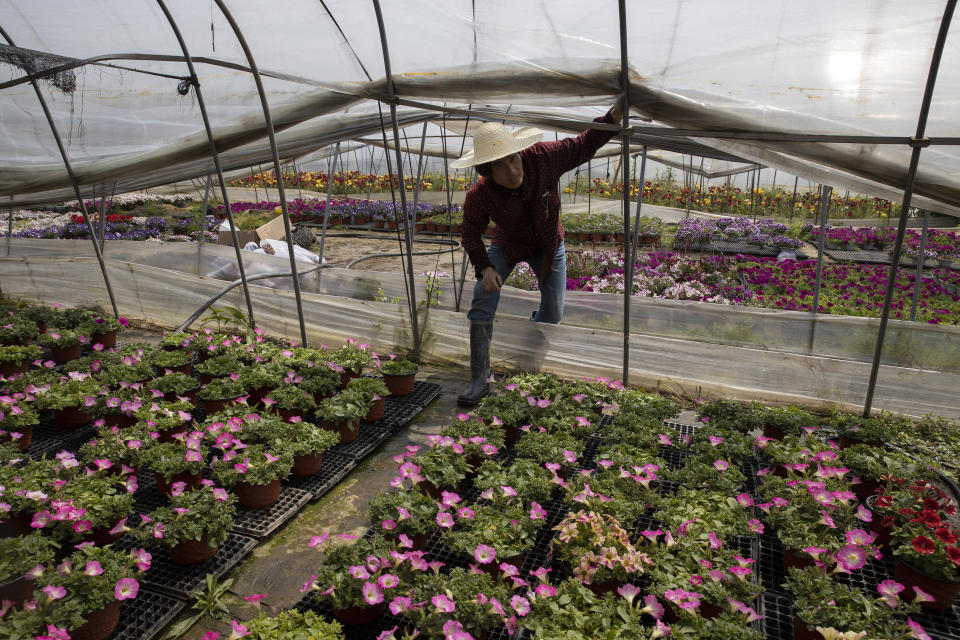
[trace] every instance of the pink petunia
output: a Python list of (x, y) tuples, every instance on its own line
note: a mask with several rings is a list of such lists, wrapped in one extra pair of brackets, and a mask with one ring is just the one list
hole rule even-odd
[(552, 597), (556, 595), (556, 588), (551, 585), (545, 583), (541, 583), (535, 588), (535, 592), (538, 596), (545, 597)]
[(510, 601), (511, 606), (517, 614), (522, 617), (526, 615), (530, 612), (530, 603), (528, 599), (519, 595), (514, 595)]
[(84, 572), (90, 576), (97, 576), (102, 574), (103, 570), (101, 564), (97, 561), (87, 561)]
[(436, 518), (437, 525), (443, 528), (451, 528), (455, 525), (452, 515), (446, 512), (438, 512)]
[(474, 557), (479, 564), (488, 564), (494, 561), (496, 557), (496, 550), (490, 546), (481, 544), (476, 547), (474, 553)]
[(137, 598), (136, 597), (138, 592), (139, 584), (134, 578), (122, 578), (115, 584), (114, 598), (119, 601)]
[(380, 586), (375, 583), (367, 582), (362, 586), (362, 591), (365, 601), (370, 605), (375, 605), (383, 602), (384, 598), (383, 592)]
[(62, 599), (67, 593), (64, 587), (52, 585), (49, 585), (44, 587), (41, 591), (53, 600)]
[(456, 609), (455, 602), (444, 594), (439, 594), (432, 597), (431, 602), (438, 611), (442, 613), (453, 613)]

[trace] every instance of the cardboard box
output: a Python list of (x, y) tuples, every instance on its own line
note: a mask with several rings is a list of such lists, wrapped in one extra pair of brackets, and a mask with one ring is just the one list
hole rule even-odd
[[(259, 244), (260, 240), (267, 239), (275, 239), (279, 240), (285, 238), (285, 230), (282, 215), (278, 215), (268, 222), (254, 230), (238, 230), (237, 233), (240, 246), (242, 247), (251, 241)], [(218, 243), (222, 245), (232, 245), (232, 239), (230, 231), (219, 231), (218, 238)]]

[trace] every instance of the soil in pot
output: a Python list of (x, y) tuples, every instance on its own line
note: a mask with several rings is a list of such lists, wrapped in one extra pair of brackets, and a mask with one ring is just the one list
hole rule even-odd
[(358, 437), (360, 428), (359, 423), (355, 423), (343, 422), (335, 423), (324, 420), (321, 426), (324, 429), (332, 431), (340, 435), (340, 444), (344, 444), (352, 442)]
[(294, 462), (291, 473), (292, 477), (308, 477), (313, 475), (321, 469), (323, 461), (323, 453), (316, 454), (306, 454), (294, 456)]
[(411, 394), (414, 389), (416, 372), (411, 374), (401, 375), (397, 375), (383, 374), (383, 380), (393, 396), (402, 396)]
[(265, 485), (254, 485), (246, 483), (239, 483), (233, 487), (233, 491), (237, 496), (239, 504), (249, 509), (260, 509), (268, 506), (276, 502), (279, 497), (281, 490), (281, 482), (279, 478)]
[(119, 622), (120, 602), (115, 600), (102, 609), (92, 612), (85, 617), (86, 621), (82, 626), (69, 632), (72, 640), (102, 640), (108, 637), (114, 630)]
[(215, 555), (219, 547), (212, 547), (208, 544), (206, 534), (199, 540), (182, 540), (168, 551), (171, 562), (177, 565), (190, 565), (203, 563)]

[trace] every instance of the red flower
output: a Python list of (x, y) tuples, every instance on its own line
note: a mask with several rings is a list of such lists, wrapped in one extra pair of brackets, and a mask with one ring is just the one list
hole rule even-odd
[(875, 507), (880, 508), (890, 508), (893, 503), (893, 498), (887, 495), (883, 495), (877, 497), (873, 503)]
[(884, 528), (889, 528), (893, 526), (895, 518), (892, 514), (881, 519), (881, 526)]
[(916, 512), (912, 509), (908, 508), (902, 508), (898, 510), (898, 514), (912, 518), (916, 516)]
[(912, 519), (911, 522), (920, 522), (931, 529), (935, 529), (941, 526), (942, 522), (940, 518), (935, 512), (928, 509), (923, 509), (917, 517)]
[(928, 497), (923, 500), (923, 504), (924, 508), (936, 511), (939, 510), (940, 506), (939, 502), (937, 500)]
[(958, 538), (947, 525), (936, 529), (935, 533), (939, 540), (943, 541), (947, 544), (951, 545), (955, 544)]
[(960, 566), (960, 548), (954, 547), (948, 547), (947, 551), (949, 558), (955, 565)]
[(916, 552), (925, 555), (933, 554), (935, 550), (935, 544), (933, 540), (925, 536), (921, 535), (914, 538), (912, 542)]

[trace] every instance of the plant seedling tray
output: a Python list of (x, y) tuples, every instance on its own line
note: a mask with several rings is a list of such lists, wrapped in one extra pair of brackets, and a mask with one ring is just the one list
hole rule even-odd
[(78, 427), (66, 429), (59, 426), (56, 421), (52, 412), (42, 412), (39, 423), (33, 427), (33, 434), (34, 446), (48, 440), (55, 440), (60, 442), (61, 449), (75, 453), (88, 441), (96, 435), (92, 422)]
[(762, 628), (762, 634), (766, 640), (794, 640), (793, 623), (794, 619), (792, 599), (785, 595), (767, 591), (761, 595), (758, 613), (764, 617), (759, 622)]
[(35, 436), (30, 446), (23, 456), (34, 460), (38, 460), (44, 457), (50, 457), (64, 449), (64, 442), (57, 438), (43, 438), (39, 439)]
[(699, 428), (699, 425), (694, 425), (686, 424), (670, 420), (665, 420), (663, 424), (667, 427), (674, 429), (679, 433), (680, 437), (688, 436), (693, 437)]
[(306, 491), (311, 494), (310, 501), (316, 501), (336, 486), (357, 464), (352, 457), (325, 452), (322, 467), (316, 474), (303, 478), (289, 478), (289, 486)]
[[(167, 595), (188, 600), (193, 598), (193, 593), (204, 588), (207, 573), (221, 578), (246, 557), (258, 544), (257, 539), (231, 532), (212, 558), (200, 564), (179, 566), (172, 563), (166, 549), (150, 545), (145, 547), (152, 555), (151, 567), (142, 577), (141, 582), (153, 589)], [(125, 536), (113, 544), (122, 551), (142, 546), (130, 536)]]
[(330, 452), (340, 456), (350, 457), (355, 461), (359, 461), (368, 455), (392, 435), (389, 429), (379, 428), (367, 425), (363, 425), (356, 439), (352, 442), (338, 445), (329, 450)]
[(367, 422), (362, 423), (363, 428), (372, 427), (376, 429), (385, 429), (394, 432), (415, 416), (421, 409), (420, 407), (395, 400), (391, 401), (390, 397), (386, 398), (383, 416), (379, 420), (367, 423)]
[(690, 454), (686, 451), (674, 447), (660, 446), (658, 449), (658, 456), (665, 460), (668, 464), (671, 470), (676, 470), (680, 468), (684, 465), (685, 461)]
[(238, 505), (237, 513), (231, 530), (239, 533), (261, 538), (269, 535), (278, 529), (299, 512), (312, 498), (312, 494), (304, 490), (287, 486), (283, 488), (277, 501), (270, 505), (261, 509), (248, 509)]
[(115, 631), (109, 636), (107, 640), (149, 640), (155, 637), (186, 607), (186, 603), (178, 599), (142, 588), (135, 599), (121, 602), (119, 623)]
[(431, 383), (417, 380), (414, 384), (414, 388), (412, 393), (402, 396), (387, 396), (387, 402), (395, 401), (410, 405), (416, 405), (422, 409), (431, 402), (441, 393), (443, 389), (442, 385), (435, 383)]

